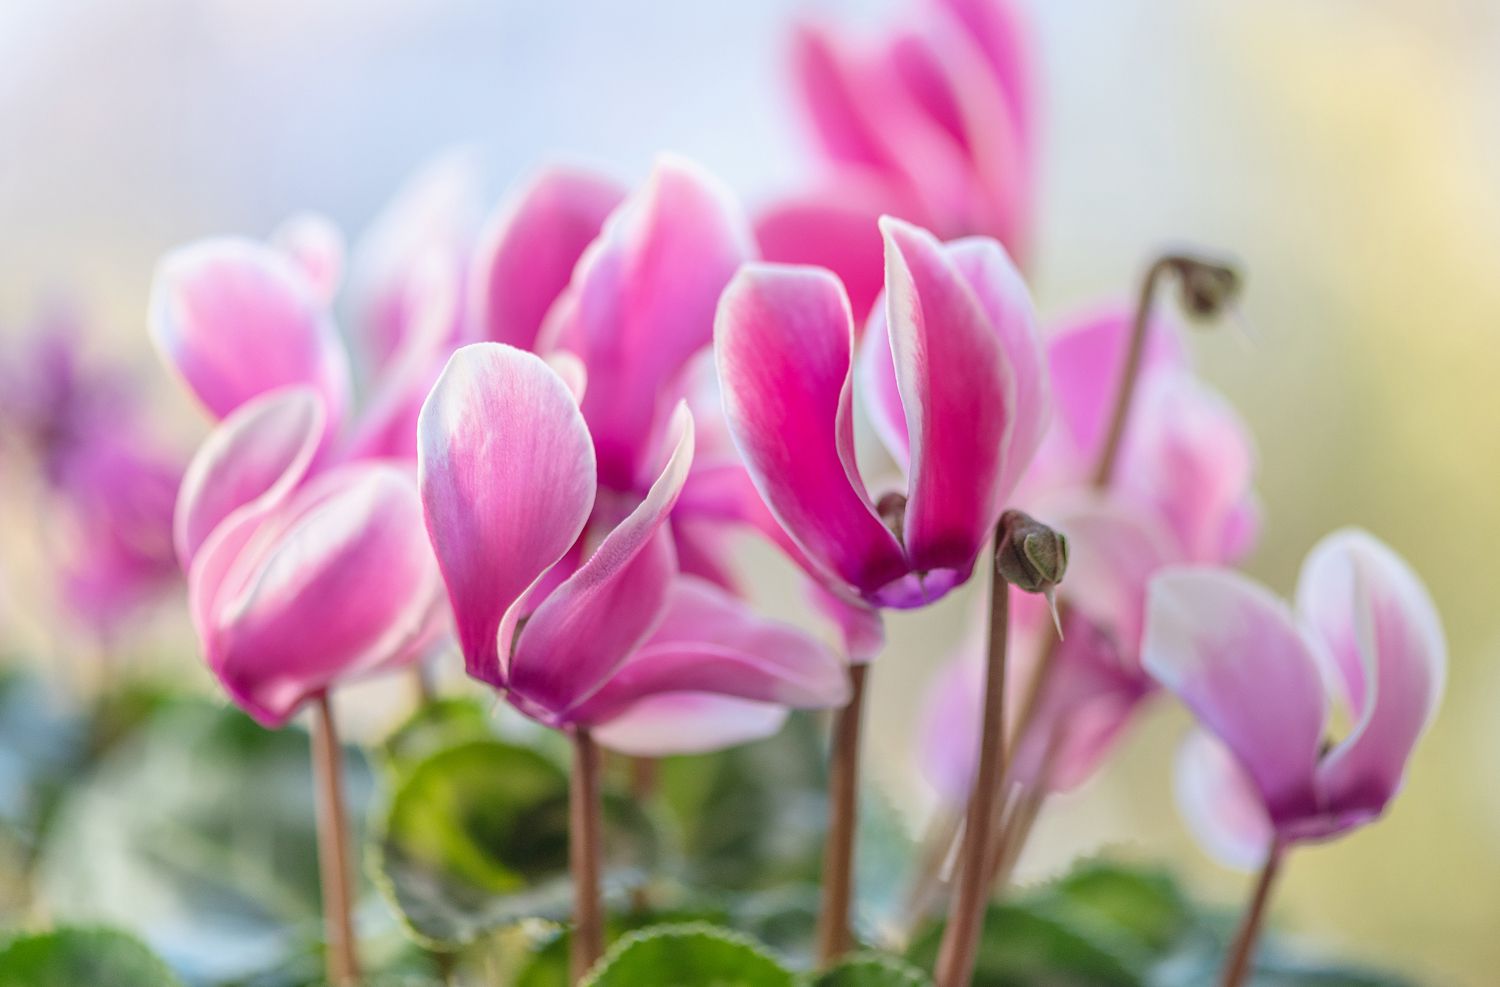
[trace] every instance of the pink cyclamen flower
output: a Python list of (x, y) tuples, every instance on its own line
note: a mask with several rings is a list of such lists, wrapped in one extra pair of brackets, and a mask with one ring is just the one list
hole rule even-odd
[(847, 297), (836, 275), (817, 268), (767, 264), (745, 267), (724, 293), (717, 322), (716, 353), (729, 427), (767, 507), (839, 595), (877, 607), (909, 608), (932, 602), (967, 579), (1010, 494), (1041, 439), (1049, 408), (1042, 356), (1026, 289), (998, 242), (977, 238), (944, 244), (912, 225), (886, 217), (881, 223), (886, 245), (886, 296), (866, 337), (861, 380), (892, 455), (907, 468), (904, 488), (872, 497), (855, 462), (853, 444), (854, 324)]
[[(1261, 585), (1232, 572), (1208, 567), (1171, 568), (1152, 584), (1144, 648), (1144, 665), (1196, 715), (1199, 726), (1178, 759), (1178, 795), (1186, 819), (1208, 848), (1227, 863), (1250, 868), (1260, 863), (1272, 846), (1328, 839), (1378, 818), (1403, 784), (1407, 761), (1440, 703), (1446, 672), (1446, 647), (1438, 614), (1422, 582), (1392, 550), (1364, 531), (1344, 530), (1326, 537), (1309, 554), (1299, 579), (1295, 613)], [(1330, 706), (1346, 706), (1354, 725), (1341, 741), (1330, 737)]]
[[(443, 573), (469, 675), (505, 691), (507, 699), (525, 714), (553, 728), (589, 728), (604, 743), (633, 753), (656, 754), (717, 747), (765, 729), (766, 715), (746, 705), (824, 707), (844, 701), (848, 686), (838, 660), (798, 631), (757, 618), (744, 604), (710, 583), (679, 574), (668, 522), (692, 467), (693, 417), (682, 404), (671, 414), (662, 464), (641, 501), (600, 538), (587, 559), (559, 583), (540, 581), (573, 547), (594, 513), (599, 484), (595, 445), (571, 385), (538, 356), (501, 344), (480, 342), (455, 353), (424, 406), (420, 421), (420, 485), (427, 527)], [(685, 734), (680, 718), (728, 700), (724, 717), (696, 716), (698, 730)]]
[(776, 203), (758, 219), (757, 234), (768, 259), (831, 267), (845, 282), (857, 317), (867, 312), (881, 286), (881, 247), (873, 223), (888, 212), (928, 228), (944, 238), (984, 234), (999, 239), (1015, 257), (1027, 256), (1031, 234), (1036, 146), (1033, 116), (1033, 85), (1025, 25), (1009, 0), (917, 0), (908, 21), (866, 41), (848, 37), (842, 28), (806, 25), (796, 34), (793, 67), (801, 105), (826, 164), (826, 176), (812, 188)]

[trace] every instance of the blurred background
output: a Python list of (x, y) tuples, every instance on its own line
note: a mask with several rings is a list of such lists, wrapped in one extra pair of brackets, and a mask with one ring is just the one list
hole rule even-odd
[[(1266, 532), (1250, 570), (1289, 593), (1302, 555), (1328, 529), (1362, 524), (1392, 543), (1426, 577), (1445, 619), (1453, 659), (1447, 701), (1387, 819), (1334, 844), (1296, 852), (1276, 913), (1285, 927), (1431, 983), (1491, 984), (1500, 961), (1500, 770), (1500, 616), (1494, 555), (1500, 521), (1500, 7), (1482, 0), (1052, 0), (1033, 9), (1042, 79), (1042, 193), (1033, 286), (1044, 314), (1129, 295), (1151, 255), (1181, 240), (1224, 250), (1244, 262), (1252, 343), (1207, 333), (1192, 344), (1206, 376), (1239, 405), (1259, 439)], [(0, 4), (0, 344), (59, 299), (82, 313), (92, 349), (133, 366), (184, 449), (206, 428), (149, 352), (144, 318), (153, 262), (169, 246), (214, 232), (266, 235), (290, 213), (316, 207), (352, 231), (365, 226), (406, 176), (445, 147), (470, 152), (493, 199), (521, 173), (553, 157), (581, 160), (637, 180), (662, 148), (703, 162), (754, 204), (792, 183), (809, 161), (783, 71), (787, 24), (799, 11), (878, 21), (888, 2), (475, 2), (471, 0), (152, 0)], [(1237, 903), (1248, 879), (1215, 868), (1189, 840), (1171, 805), (1170, 758), (1186, 718), (1161, 703), (1098, 782), (1052, 805), (1022, 871), (1040, 877), (1080, 852), (1108, 850), (1175, 863), (1206, 894)], [(915, 691), (960, 632), (968, 600), (891, 620), (892, 647), (876, 668), (869, 763), (892, 791), (918, 793), (909, 747)], [(1, 633), (6, 651), (47, 656), (55, 634), (36, 619), (34, 524), (7, 496)], [(167, 606), (148, 646), (190, 667), (191, 643), (179, 605)]]

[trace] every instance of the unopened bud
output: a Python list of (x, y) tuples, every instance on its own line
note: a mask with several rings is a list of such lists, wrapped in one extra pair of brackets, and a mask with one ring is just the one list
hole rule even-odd
[(1216, 317), (1230, 308), (1238, 298), (1243, 283), (1237, 269), (1223, 263), (1193, 256), (1174, 256), (1167, 261), (1178, 276), (1180, 287), (1180, 298), (1183, 308), (1193, 317), (1203, 319)]
[(996, 550), (997, 573), (1009, 583), (1029, 593), (1046, 593), (1062, 581), (1068, 562), (1068, 543), (1063, 534), (1018, 510), (1008, 510), (1002, 516), (998, 530), (999, 541)]

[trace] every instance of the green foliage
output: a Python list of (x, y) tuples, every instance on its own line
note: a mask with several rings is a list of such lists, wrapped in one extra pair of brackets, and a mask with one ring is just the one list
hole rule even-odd
[(117, 931), (94, 928), (65, 928), (46, 933), (15, 938), (0, 949), (0, 987), (83, 987), (89, 985), (116, 987), (180, 987), (180, 982), (162, 961), (137, 939)]
[[(973, 987), (1013, 987), (1017, 985), (1045, 983), (1057, 987), (1140, 987), (1146, 982), (1115, 953), (1058, 920), (1031, 908), (1012, 904), (992, 904), (986, 911), (976, 959)], [(944, 927), (934, 923), (913, 944), (908, 957), (924, 969), (934, 968)]]
[(805, 978), (806, 987), (932, 987), (932, 980), (926, 973), (893, 957), (876, 954), (867, 954), (848, 958), (829, 970)]
[(703, 923), (682, 925), (657, 926), (629, 935), (617, 943), (583, 981), (585, 987), (795, 987), (796, 977), (749, 938)]
[(491, 715), (482, 700), (471, 697), (436, 698), (422, 705), (379, 746), (381, 760), (385, 767), (397, 775), (437, 752), (469, 741), (489, 739), (495, 737)]

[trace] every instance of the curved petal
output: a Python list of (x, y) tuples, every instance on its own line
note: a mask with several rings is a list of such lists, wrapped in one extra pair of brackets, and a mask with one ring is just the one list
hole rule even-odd
[(564, 556), (582, 531), (592, 509), (596, 486), (593, 448), (579, 410), (562, 379), (537, 356), (501, 344), (481, 343), (462, 348), (452, 357), (420, 412), (418, 474), (426, 523), (448, 590), (469, 675), (494, 684), (504, 684), (498, 634), (507, 611), (547, 569)]
[(292, 217), (281, 224), (271, 235), (270, 242), (289, 258), (301, 271), (323, 304), (331, 306), (336, 298), (344, 273), (346, 246), (342, 231), (328, 217), (315, 213), (303, 213)]
[(1287, 607), (1257, 583), (1230, 571), (1204, 567), (1182, 567), (1165, 570), (1151, 585), (1143, 653), (1143, 667), (1190, 708), (1202, 725), (1225, 743), (1257, 785), (1271, 818), (1280, 825), (1314, 814), (1318, 804), (1313, 780), (1327, 719), (1327, 704), (1316, 645), (1300, 631)]
[(479, 338), (510, 344), (526, 350), (534, 348), (547, 312), (569, 282), (586, 247), (598, 236), (606, 219), (622, 201), (626, 191), (612, 179), (578, 168), (551, 167), (537, 174), (500, 207), (481, 236), (469, 279), (471, 321)]
[(728, 191), (697, 167), (668, 156), (659, 161), (646, 185), (628, 198), (606, 223), (603, 232), (580, 260), (567, 293), (549, 318), (539, 348), (561, 347), (577, 354), (590, 370), (590, 385), (581, 405), (598, 453), (601, 486), (635, 491), (651, 477), (665, 413), (682, 396), (680, 374), (692, 356), (710, 346), (718, 297), (741, 263), (754, 256), (748, 225)]
[[(910, 493), (905, 515), (904, 538), (912, 566), (919, 571), (950, 570), (966, 577), (1001, 512), (1017, 422), (1023, 415), (1015, 371), (975, 291), (931, 234), (888, 216), (880, 222), (886, 239), (888, 332), (911, 445)], [(1030, 319), (1025, 295), (1012, 301), (1014, 317)], [(997, 285), (996, 292), (1008, 294), (1008, 289)]]
[(607, 535), (593, 555), (535, 609), (518, 638), (510, 668), (511, 699), (527, 714), (556, 726), (571, 721), (572, 711), (595, 693), (647, 638), (662, 617), (677, 570), (670, 531), (664, 527), (690, 471), (693, 455), (693, 423), (685, 405), (679, 405), (672, 422), (674, 451), (642, 503)]
[(203, 643), (211, 668), (239, 705), (268, 727), (283, 724), (304, 700), (334, 684), (416, 656), (413, 644), (430, 634), (433, 602), (440, 591), (433, 556), (420, 527), (421, 505), (411, 479), (396, 468), (361, 464), (321, 475), (263, 523), (237, 556), (209, 608)]
[(257, 502), (273, 503), (286, 497), (306, 475), (318, 451), (325, 427), (325, 414), (316, 392), (299, 387), (265, 394), (246, 403), (228, 417), (208, 436), (187, 467), (177, 500), (173, 527), (175, 549), (184, 568), (190, 567), (197, 552), (217, 526), (238, 509)]
[(593, 737), (608, 749), (636, 757), (657, 757), (711, 752), (771, 736), (780, 730), (789, 712), (786, 707), (711, 694), (676, 692), (656, 695), (640, 701), (592, 730)]
[(1446, 676), (1446, 644), (1437, 610), (1417, 575), (1391, 549), (1364, 531), (1344, 529), (1325, 538), (1311, 551), (1304, 565), (1298, 589), (1298, 611), (1326, 645), (1333, 664), (1329, 677), (1337, 682), (1358, 721), (1349, 736), (1328, 754), (1318, 772), (1328, 808), (1341, 815), (1370, 817), (1379, 814), (1401, 785), (1408, 757), (1439, 706)]
[(716, 325), (716, 357), (729, 427), (761, 498), (792, 539), (822, 568), (867, 594), (906, 575), (908, 568), (900, 545), (878, 517), (855, 467), (850, 384), (852, 329), (847, 299), (833, 274), (818, 269), (762, 264), (746, 266), (724, 292)]
[(325, 303), (301, 271), (276, 249), (246, 239), (221, 238), (202, 241), (168, 253), (158, 265), (151, 290), (150, 327), (156, 346), (213, 415), (222, 419), (255, 396), (290, 385), (306, 385), (319, 393), (328, 409), (330, 429), (337, 428), (347, 404), (350, 384), (347, 357)]
[(1009, 103), (1010, 113), (1024, 141), (1028, 141), (1034, 136), (1033, 117), (1035, 109), (1034, 77), (1030, 54), (1035, 48), (1029, 27), (1018, 6), (1011, 0), (939, 0), (963, 26), (983, 54), (1001, 91)]
[(1212, 734), (1196, 729), (1186, 738), (1175, 760), (1175, 794), (1179, 809), (1188, 827), (1210, 855), (1226, 866), (1249, 872), (1261, 867), (1270, 848), (1274, 833), (1254, 784), (1227, 748)]

